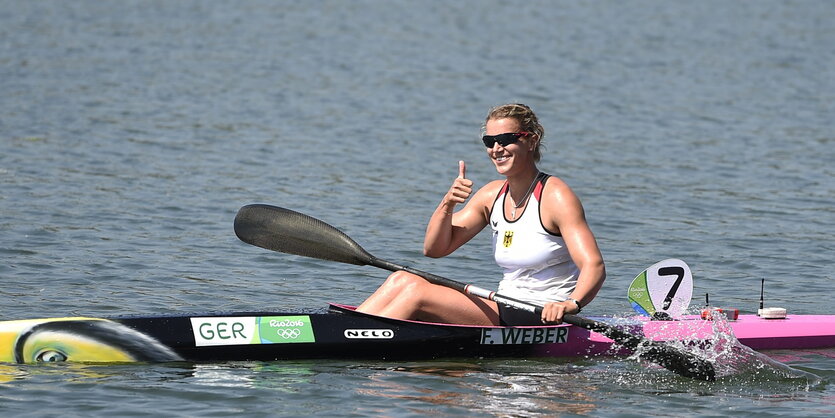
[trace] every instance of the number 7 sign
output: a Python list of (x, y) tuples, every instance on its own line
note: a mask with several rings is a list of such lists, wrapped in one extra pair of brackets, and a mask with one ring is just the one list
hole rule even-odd
[(652, 265), (636, 277), (631, 284), (628, 291), (628, 298), (632, 306), (639, 314), (656, 317), (679, 317), (686, 311), (692, 297), (693, 284), (692, 275), (688, 265), (684, 261), (677, 259), (667, 259)]

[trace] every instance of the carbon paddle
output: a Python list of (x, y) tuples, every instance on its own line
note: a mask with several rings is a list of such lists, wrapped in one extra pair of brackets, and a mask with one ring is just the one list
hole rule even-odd
[[(270, 250), (302, 256), (357, 265), (369, 265), (392, 271), (403, 270), (420, 276), (431, 282), (523, 310), (541, 313), (542, 307), (500, 295), (488, 290), (380, 259), (370, 254), (346, 234), (321, 220), (291, 210), (263, 204), (255, 204), (242, 207), (236, 216), (234, 223), (235, 234), (244, 242)], [(699, 357), (658, 341), (653, 341), (627, 332), (604, 323), (573, 315), (566, 314), (563, 318), (564, 322), (599, 333), (628, 348), (641, 353), (640, 357), (658, 364), (680, 375), (700, 380), (715, 381), (715, 371), (712, 363)]]

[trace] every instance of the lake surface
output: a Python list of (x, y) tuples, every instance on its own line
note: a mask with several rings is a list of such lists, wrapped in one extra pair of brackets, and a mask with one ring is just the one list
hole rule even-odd
[[(662, 258), (682, 258), (694, 270), (694, 307), (709, 293), (711, 304), (756, 312), (761, 278), (766, 282), (766, 304), (805, 314), (832, 314), (835, 214), (835, 3), (824, 1), (693, 2), (443, 1), (0, 1), (0, 319), (81, 315), (94, 316), (324, 307), (327, 302), (360, 303), (387, 275), (380, 269), (342, 265), (269, 252), (238, 241), (232, 230), (233, 215), (246, 203), (267, 203), (304, 212), (339, 227), (376, 256), (492, 289), (500, 277), (485, 233), (447, 259), (426, 259), (421, 253), (425, 222), (457, 174), (457, 160), (468, 162), (468, 175), (478, 186), (498, 177), (477, 138), (488, 107), (511, 101), (532, 105), (546, 129), (542, 170), (560, 176), (578, 192), (606, 260), (609, 279), (585, 314), (629, 314), (626, 287), (639, 272)], [(767, 353), (793, 369), (767, 367), (707, 384), (690, 381), (633, 360), (452, 359), (422, 362), (315, 361), (140, 365), (0, 365), (0, 412), (19, 415), (373, 415), (620, 416), (831, 415), (835, 409), (835, 350)]]

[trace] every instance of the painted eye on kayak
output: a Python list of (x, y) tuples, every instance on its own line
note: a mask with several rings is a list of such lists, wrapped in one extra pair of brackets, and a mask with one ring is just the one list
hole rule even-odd
[(36, 355), (35, 360), (38, 362), (62, 362), (67, 360), (67, 356), (63, 353), (58, 351), (52, 350), (44, 350)]

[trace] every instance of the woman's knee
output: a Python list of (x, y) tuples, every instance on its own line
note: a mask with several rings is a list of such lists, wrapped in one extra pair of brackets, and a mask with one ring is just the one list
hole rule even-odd
[(391, 288), (396, 289), (400, 292), (416, 293), (429, 284), (426, 280), (414, 274), (403, 271), (396, 271), (387, 278), (385, 285)]

